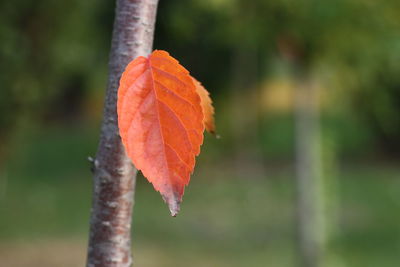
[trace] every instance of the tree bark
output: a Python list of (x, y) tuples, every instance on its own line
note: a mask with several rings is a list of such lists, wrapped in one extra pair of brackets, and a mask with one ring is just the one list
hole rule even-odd
[(101, 266), (112, 266), (119, 267), (132, 266), (131, 245), (131, 222), (134, 192), (136, 177), (136, 171), (126, 154), (119, 135), (116, 110), (117, 98), (117, 92), (121, 75), (127, 64), (133, 59), (139, 56), (146, 56), (151, 53), (154, 33), (154, 29), (158, 0), (116, 0), (116, 10), (109, 63), (109, 76), (106, 94), (103, 119), (98, 150), (96, 157), (93, 161), (94, 182), (87, 263), (88, 267)]

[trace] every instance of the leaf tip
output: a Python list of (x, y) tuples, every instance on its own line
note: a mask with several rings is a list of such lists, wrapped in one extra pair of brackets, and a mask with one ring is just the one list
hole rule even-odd
[(215, 128), (209, 129), (209, 130), (206, 128), (207, 131), (213, 136), (218, 139), (219, 139), (219, 136), (216, 131)]
[(171, 216), (174, 217), (176, 217), (180, 210), (180, 205), (176, 203), (175, 203), (171, 205), (169, 204), (168, 204)]
[(167, 197), (166, 195), (162, 195), (163, 198), (166, 203), (167, 204), (170, 211), (170, 213), (172, 217), (176, 217), (180, 210), (180, 206), (181, 200), (175, 196), (171, 197)]

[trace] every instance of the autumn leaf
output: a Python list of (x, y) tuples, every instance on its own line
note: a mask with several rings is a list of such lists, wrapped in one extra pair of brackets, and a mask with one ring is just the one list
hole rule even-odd
[(160, 193), (169, 207), (172, 216), (176, 216), (179, 210), (185, 186), (188, 184), (195, 165), (195, 158), (200, 152), (204, 132), (203, 115), (200, 98), (189, 72), (165, 51), (155, 50), (148, 58), (138, 57), (129, 64), (122, 75), (118, 92), (117, 110), (118, 114), (118, 122), (121, 138), (127, 153), (134, 164)]
[(209, 93), (199, 81), (192, 77), (193, 82), (196, 88), (197, 93), (198, 93), (201, 99), (201, 104), (204, 116), (203, 121), (206, 130), (210, 133), (215, 134), (214, 110), (214, 109), (212, 105), (212, 101), (210, 97)]

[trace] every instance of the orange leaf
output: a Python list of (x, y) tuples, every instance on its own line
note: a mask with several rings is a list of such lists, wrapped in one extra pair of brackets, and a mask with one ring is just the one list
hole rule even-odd
[(214, 109), (212, 105), (212, 101), (210, 97), (209, 93), (199, 81), (192, 77), (193, 82), (196, 88), (196, 90), (199, 95), (201, 99), (201, 104), (204, 115), (203, 124), (204, 122), (205, 128), (209, 133), (215, 134), (214, 110)]
[(203, 114), (199, 97), (188, 71), (166, 52), (155, 50), (148, 58), (138, 57), (129, 64), (122, 75), (118, 92), (118, 102), (117, 106), (120, 135), (128, 155), (135, 165), (160, 193), (168, 205), (172, 215), (175, 216), (178, 212), (184, 191), (184, 187), (188, 184), (195, 165), (195, 157), (199, 154), (201, 145), (203, 141)]

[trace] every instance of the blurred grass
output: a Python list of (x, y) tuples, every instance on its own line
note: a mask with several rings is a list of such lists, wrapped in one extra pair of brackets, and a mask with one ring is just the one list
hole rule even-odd
[[(206, 154), (201, 156), (190, 186), (186, 190), (181, 212), (177, 218), (170, 217), (167, 208), (159, 195), (142, 176), (138, 177), (133, 227), (133, 248), (137, 266), (204, 266), (259, 266), (284, 267), (296, 266), (294, 207), (294, 182), (291, 168), (265, 172), (249, 170), (245, 177), (228, 159), (209, 161)], [(16, 147), (1, 177), (4, 192), (0, 195), (0, 266), (82, 266), (85, 259), (85, 252), (91, 196), (91, 175), (86, 157), (95, 154), (97, 142), (97, 127), (83, 126), (79, 128), (54, 128), (38, 130), (16, 141)], [(332, 251), (342, 265), (331, 266), (369, 267), (397, 267), (400, 248), (400, 214), (396, 212), (400, 207), (400, 168), (391, 166), (378, 166), (371, 164), (352, 165), (339, 171), (339, 231), (333, 242)]]

